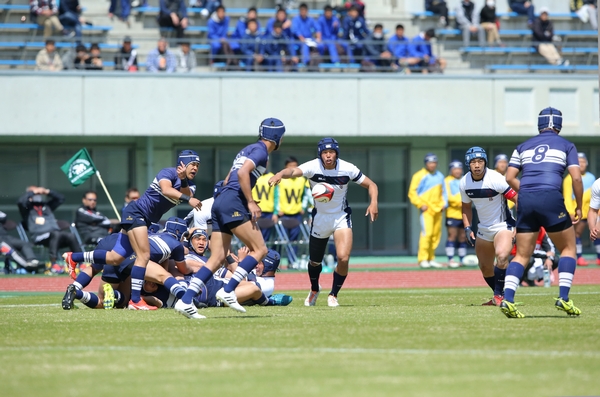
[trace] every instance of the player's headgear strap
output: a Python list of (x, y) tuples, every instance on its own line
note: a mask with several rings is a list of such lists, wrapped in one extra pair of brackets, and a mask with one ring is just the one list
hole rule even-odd
[(498, 164), (499, 161), (509, 161), (508, 156), (505, 154), (499, 154), (495, 157), (494, 162), (494, 167), (496, 168)]
[(277, 150), (284, 135), (286, 130), (284, 125), (280, 119), (274, 118), (267, 118), (261, 122), (259, 129), (259, 137), (262, 139), (273, 142), (276, 144), (275, 150)]
[(486, 167), (488, 162), (487, 155), (484, 149), (476, 146), (469, 149), (467, 151), (465, 155), (465, 164), (468, 168), (469, 167), (471, 161), (478, 158), (482, 158), (485, 162)]
[(183, 219), (176, 217), (170, 217), (165, 224), (165, 232), (173, 235), (179, 239), (183, 234), (183, 233), (187, 231), (187, 225)]
[(429, 162), (438, 162), (438, 157), (433, 153), (427, 153), (424, 158), (424, 163), (426, 164)]
[(550, 129), (554, 129), (558, 131), (562, 130), (562, 112), (555, 108), (548, 107), (540, 111), (538, 118), (538, 130), (540, 131)]
[(192, 150), (184, 150), (179, 153), (177, 162), (177, 166), (179, 166), (182, 162), (187, 168), (187, 165), (194, 162), (200, 164), (200, 158), (198, 154), (194, 151)]
[(278, 252), (271, 249), (270, 248), (266, 256), (263, 260), (264, 267), (263, 274), (269, 272), (273, 271), (277, 271), (280, 263), (280, 256)]
[(454, 168), (458, 168), (463, 169), (463, 163), (458, 160), (452, 160), (449, 165), (449, 170), (453, 170)]
[(336, 153), (336, 155), (339, 159), (339, 144), (336, 139), (329, 137), (328, 137), (321, 139), (318, 143), (318, 157), (321, 158), (321, 155), (323, 151), (328, 150), (334, 150)]

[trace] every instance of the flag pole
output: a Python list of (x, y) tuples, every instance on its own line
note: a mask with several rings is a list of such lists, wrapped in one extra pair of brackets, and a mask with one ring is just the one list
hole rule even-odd
[(96, 169), (96, 175), (102, 186), (106, 194), (115, 213), (119, 222), (121, 221), (121, 217), (119, 213), (107, 188), (101, 176), (100, 172)]

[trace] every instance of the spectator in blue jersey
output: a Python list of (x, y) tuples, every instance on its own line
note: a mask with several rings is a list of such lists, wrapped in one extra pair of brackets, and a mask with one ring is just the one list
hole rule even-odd
[(351, 7), (348, 11), (348, 14), (344, 20), (343, 28), (344, 34), (344, 40), (348, 41), (349, 49), (349, 56), (351, 57), (351, 61), (356, 61), (360, 62), (365, 54), (364, 49), (364, 40), (368, 38), (370, 34), (364, 18), (360, 17), (358, 11), (355, 7)]
[(234, 32), (231, 38), (242, 39), (247, 32), (248, 26), (249, 21), (254, 20), (257, 25), (257, 31), (261, 30), (260, 29), (260, 23), (258, 20), (258, 16), (257, 11), (255, 7), (250, 7), (247, 12), (246, 16), (240, 17), (238, 21)]
[(229, 65), (233, 65), (237, 63), (235, 56), (235, 51), (239, 44), (228, 41), (228, 33), (230, 18), (226, 14), (225, 8), (223, 6), (219, 6), (210, 18), (208, 24), (208, 34), (207, 36), (210, 41), (211, 48), (211, 52), (214, 61), (221, 62), (225, 62)]
[(318, 50), (317, 46), (321, 43), (321, 34), (320, 27), (316, 20), (308, 16), (308, 7), (306, 3), (302, 3), (299, 7), (299, 15), (293, 18), (292, 23), (292, 32), (295, 40), (299, 41), (299, 46), (302, 62), (306, 65), (317, 67), (319, 62), (318, 55)]
[(265, 57), (260, 53), (261, 41), (261, 37), (258, 31), (258, 22), (253, 19), (247, 21), (247, 27), (239, 42), (241, 55), (247, 71), (261, 70), (260, 69)]
[(65, 29), (73, 31), (77, 42), (81, 42), (82, 30), (82, 20), (84, 21), (81, 15), (81, 8), (78, 0), (61, 0), (59, 4), (59, 19), (61, 23)]
[(82, 205), (77, 211), (75, 217), (75, 224), (78, 231), (84, 244), (97, 244), (100, 240), (108, 235), (111, 227), (111, 220), (96, 209), (97, 203), (97, 195), (95, 191), (88, 191), (83, 194), (82, 201)]
[(264, 58), (263, 63), (267, 69), (267, 71), (274, 71), (279, 72), (295, 68), (299, 61), (298, 57), (294, 55), (294, 51), (293, 44), (289, 38), (284, 35), (281, 22), (278, 21), (274, 23), (271, 33), (264, 36), (260, 47), (260, 53)]
[(111, 20), (115, 16), (122, 21), (127, 22), (129, 16), (131, 11), (131, 0), (110, 0), (110, 3), (108, 15)]
[(266, 29), (265, 34), (267, 35), (272, 33), (274, 25), (277, 21), (281, 23), (282, 34), (286, 37), (291, 39), (293, 36), (291, 26), (292, 28), (292, 20), (288, 19), (286, 10), (280, 7), (276, 12), (275, 17), (270, 18), (266, 25)]
[(518, 14), (527, 16), (527, 24), (531, 27), (535, 18), (534, 13), (534, 6), (530, 0), (509, 0), (509, 6), (512, 11)]
[(379, 24), (376, 24), (371, 34), (367, 40), (365, 40), (365, 57), (361, 63), (364, 71), (387, 70), (393, 70), (397, 69), (397, 65), (393, 61), (393, 57), (391, 52), (387, 48), (383, 31), (383, 25)]
[(139, 298), (147, 264), (150, 259), (150, 245), (148, 237), (149, 226), (153, 223), (157, 223), (163, 215), (180, 203), (188, 203), (192, 208), (200, 209), (202, 204), (199, 200), (193, 197), (196, 189), (193, 179), (198, 172), (200, 159), (197, 153), (191, 150), (180, 151), (175, 167), (165, 168), (160, 171), (142, 197), (138, 200), (130, 203), (123, 212), (121, 224), (122, 230), (112, 250), (98, 250), (87, 252), (69, 252), (64, 255), (72, 278), (75, 278), (75, 268), (77, 263), (84, 262), (101, 265), (119, 265), (135, 251), (136, 259), (131, 272), (131, 285), (132, 291), (129, 307), (136, 310), (148, 310), (147, 306), (144, 301)]
[(346, 50), (339, 39), (341, 24), (338, 18), (333, 15), (333, 8), (329, 5), (324, 6), (324, 13), (319, 17), (318, 22), (321, 33), (321, 42), (318, 47), (320, 54), (325, 57), (328, 56), (331, 63), (340, 63), (340, 56), (346, 55)]
[(172, 73), (176, 71), (177, 63), (175, 55), (167, 48), (168, 44), (165, 38), (161, 38), (158, 42), (157, 47), (149, 52), (147, 58), (146, 63), (146, 67), (149, 72), (163, 72)]
[[(562, 129), (563, 115), (559, 110), (550, 107), (542, 110), (538, 116), (538, 135), (517, 146), (510, 160), (505, 179), (519, 195), (517, 209), (516, 255), (506, 270), (504, 299), (500, 307), (503, 313), (510, 318), (520, 318), (525, 317), (517, 308), (514, 300), (516, 290), (533, 253), (540, 228), (544, 228), (560, 253), (558, 265), (559, 281), (559, 296), (556, 300), (555, 307), (571, 316), (579, 316), (581, 312), (569, 297), (576, 267), (576, 243), (574, 227), (582, 218), (583, 185), (577, 150), (574, 144), (559, 136)], [(571, 177), (576, 206), (573, 213), (569, 214), (562, 193), (563, 175), (567, 170)], [(521, 171), (521, 179), (516, 178)]]
[(243, 148), (234, 159), (233, 164), (220, 190), (217, 194), (212, 209), (213, 231), (211, 237), (211, 256), (206, 264), (194, 275), (186, 292), (182, 299), (176, 303), (175, 310), (191, 319), (200, 319), (192, 300), (212, 278), (214, 273), (226, 259), (234, 235), (251, 250), (249, 255), (240, 262), (228, 284), (216, 292), (216, 299), (241, 313), (246, 311), (238, 302), (234, 291), (238, 286), (268, 253), (262, 234), (256, 223), (261, 216), (261, 210), (252, 197), (252, 190), (258, 178), (265, 172), (270, 153), (278, 149), (285, 133), (285, 127), (279, 119), (270, 118), (262, 121), (259, 127), (258, 141)]
[(446, 62), (444, 58), (439, 58), (434, 55), (432, 50), (431, 39), (436, 37), (434, 29), (429, 29), (426, 31), (421, 33), (413, 38), (410, 45), (412, 56), (421, 60), (417, 66), (419, 67), (418, 71), (422, 73), (437, 72), (442, 73), (446, 66)]
[(449, 25), (448, 13), (448, 9), (447, 4), (445, 0), (425, 0), (425, 10), (431, 12), (435, 15), (439, 15), (440, 17), (439, 21), (439, 25), (446, 27)]
[[(404, 26), (401, 24), (396, 25), (395, 34), (389, 39), (387, 48), (392, 54), (397, 65), (404, 67), (409, 67), (414, 66), (420, 63), (421, 59), (413, 56), (410, 50), (410, 42), (408, 38), (404, 36)], [(405, 69), (405, 72), (409, 72), (411, 69)]]
[(159, 0), (160, 12), (157, 18), (159, 26), (163, 28), (171, 28), (175, 30), (177, 38), (183, 38), (184, 32), (188, 25), (187, 8), (184, 0)]

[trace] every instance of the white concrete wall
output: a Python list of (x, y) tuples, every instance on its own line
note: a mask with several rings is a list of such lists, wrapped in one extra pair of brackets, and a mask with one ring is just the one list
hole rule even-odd
[(436, 76), (358, 75), (332, 75), (218, 74), (187, 76), (171, 76), (112, 74), (61, 74), (0, 74), (0, 108), (3, 116), (0, 125), (0, 135), (85, 136), (195, 136), (230, 136), (255, 135), (258, 122), (265, 117), (278, 117), (286, 123), (289, 133), (298, 136), (459, 136), (503, 136), (528, 135), (535, 130), (537, 111), (550, 105), (560, 108), (565, 116), (565, 128), (574, 136), (596, 136), (600, 131), (598, 119), (598, 81), (596, 76), (541, 76), (522, 78), (503, 76), (464, 78)]

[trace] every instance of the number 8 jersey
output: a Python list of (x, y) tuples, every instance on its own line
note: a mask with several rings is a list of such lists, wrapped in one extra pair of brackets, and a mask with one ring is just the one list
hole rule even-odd
[(508, 166), (521, 170), (522, 174), (520, 184), (520, 190), (556, 190), (561, 191), (562, 187), (563, 174), (568, 167), (579, 166), (577, 150), (574, 144), (561, 137), (555, 132), (551, 130), (546, 130), (541, 132), (536, 136), (526, 141), (517, 147), (513, 153)]

